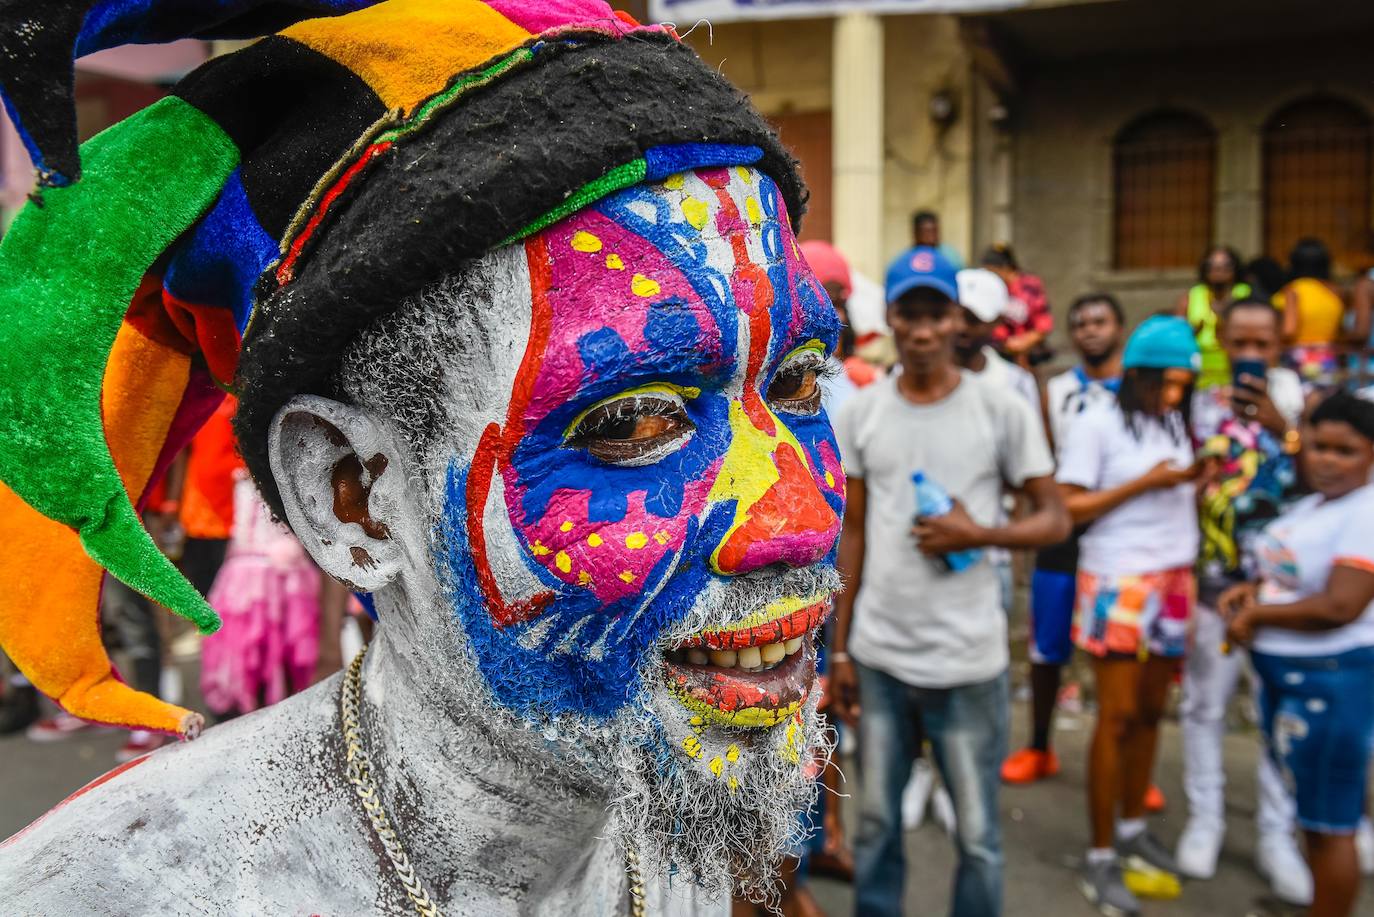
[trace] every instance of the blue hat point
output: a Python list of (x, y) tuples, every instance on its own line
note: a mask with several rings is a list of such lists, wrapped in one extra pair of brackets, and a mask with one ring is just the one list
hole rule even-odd
[(916, 246), (902, 253), (891, 262), (886, 273), (885, 286), (886, 302), (891, 303), (912, 290), (923, 287), (936, 290), (952, 300), (957, 300), (957, 272), (953, 264), (936, 248), (928, 246)]
[(1156, 315), (1145, 320), (1131, 335), (1127, 342), (1123, 355), (1123, 368), (1185, 369), (1195, 372), (1201, 369), (1201, 358), (1192, 327), (1181, 317)]

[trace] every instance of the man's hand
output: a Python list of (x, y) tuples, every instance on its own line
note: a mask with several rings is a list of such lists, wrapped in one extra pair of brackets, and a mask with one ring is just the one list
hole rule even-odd
[(828, 687), (830, 708), (841, 721), (851, 728), (857, 729), (861, 712), (859, 690), (857, 675), (853, 662), (846, 657), (836, 659), (837, 653), (830, 657)]
[(983, 546), (987, 544), (986, 530), (971, 518), (957, 499), (946, 515), (921, 517), (911, 529), (911, 534), (917, 541), (918, 550), (930, 557)]
[(1238, 416), (1246, 420), (1256, 421), (1276, 436), (1282, 437), (1288, 429), (1288, 423), (1274, 404), (1268, 392), (1267, 380), (1246, 374), (1241, 376), (1242, 385), (1234, 386), (1232, 392), (1233, 408)]

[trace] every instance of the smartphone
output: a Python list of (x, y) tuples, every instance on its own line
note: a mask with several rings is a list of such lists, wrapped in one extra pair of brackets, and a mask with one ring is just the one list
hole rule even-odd
[(1232, 362), (1233, 376), (1233, 388), (1247, 387), (1253, 390), (1253, 386), (1243, 386), (1242, 377), (1247, 376), (1262, 380), (1267, 378), (1267, 365), (1261, 360), (1237, 360)]

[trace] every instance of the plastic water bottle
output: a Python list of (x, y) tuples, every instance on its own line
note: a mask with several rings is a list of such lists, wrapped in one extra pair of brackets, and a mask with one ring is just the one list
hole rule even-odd
[[(916, 513), (918, 518), (944, 516), (952, 510), (953, 502), (946, 490), (937, 482), (930, 478), (922, 471), (916, 471), (912, 476), (916, 497)], [(949, 572), (960, 572), (978, 563), (982, 556), (982, 549), (975, 548), (938, 555), (938, 560)]]

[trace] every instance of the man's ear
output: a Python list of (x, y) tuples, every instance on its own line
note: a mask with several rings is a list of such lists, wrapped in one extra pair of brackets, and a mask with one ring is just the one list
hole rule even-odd
[(360, 409), (318, 396), (295, 396), (277, 413), (269, 435), (269, 459), (287, 517), (298, 539), (324, 572), (362, 591), (373, 591), (394, 580), (404, 564), (404, 545), (391, 529), (399, 523), (405, 485), (400, 455), (378, 425)]

